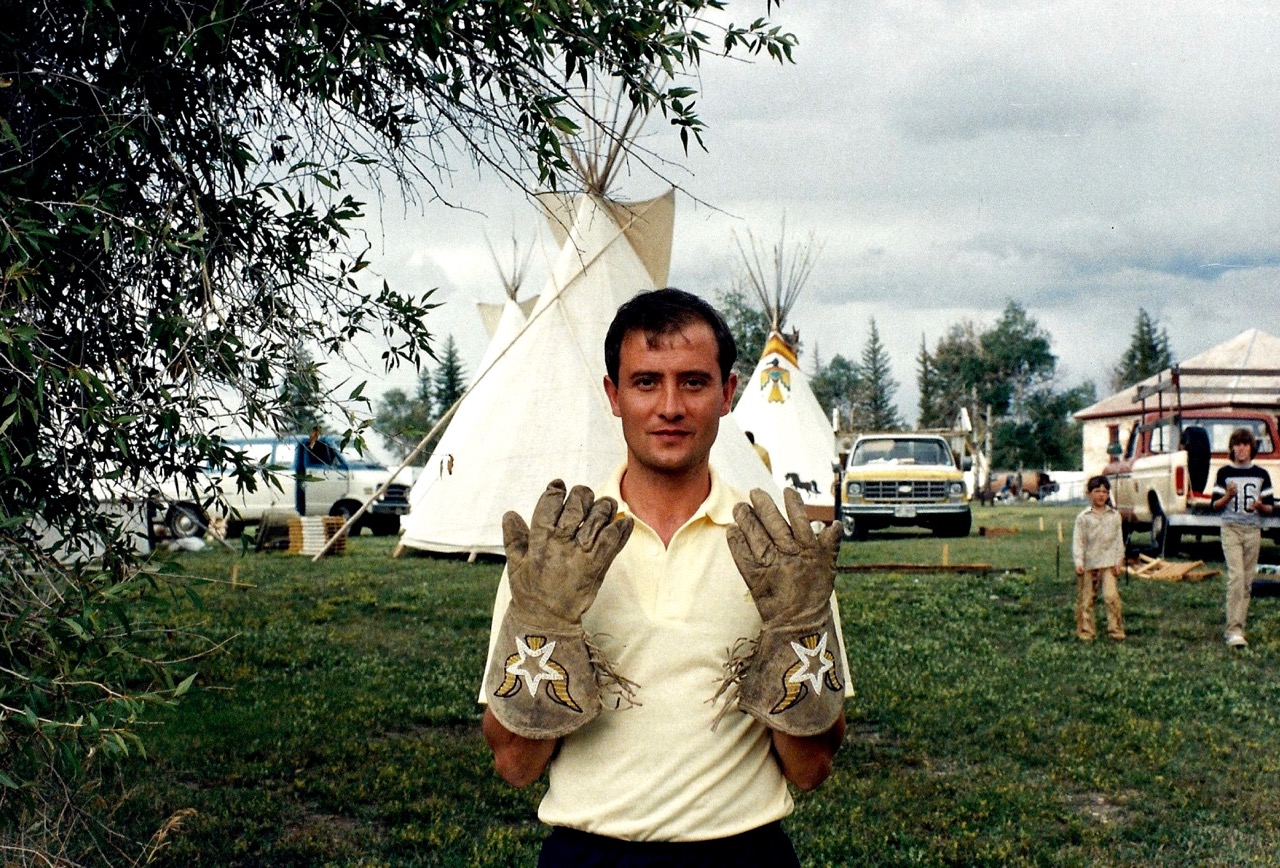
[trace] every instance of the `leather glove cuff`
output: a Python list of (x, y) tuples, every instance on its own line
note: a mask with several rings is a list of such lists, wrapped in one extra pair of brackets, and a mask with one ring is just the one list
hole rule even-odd
[(595, 718), (601, 710), (601, 698), (586, 634), (580, 627), (568, 630), (548, 630), (523, 623), (514, 609), (507, 609), (490, 662), (486, 692), (490, 709), (499, 722), (510, 732), (531, 739), (551, 739), (566, 736)]
[(795, 736), (811, 736), (826, 732), (837, 720), (844, 704), (844, 686), (841, 676), (839, 640), (831, 610), (827, 605), (816, 620), (805, 619), (806, 623), (765, 625), (762, 629), (754, 652), (744, 668), (738, 699), (739, 708), (755, 717), (768, 727)]

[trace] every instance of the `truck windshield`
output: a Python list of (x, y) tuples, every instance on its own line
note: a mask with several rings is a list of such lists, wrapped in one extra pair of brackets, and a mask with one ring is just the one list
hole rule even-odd
[(1229, 440), (1232, 432), (1239, 428), (1245, 428), (1251, 431), (1259, 442), (1259, 453), (1269, 453), (1273, 451), (1273, 446), (1267, 426), (1264, 421), (1238, 418), (1214, 418), (1212, 419), (1188, 419), (1183, 421), (1186, 427), (1197, 426), (1204, 429), (1208, 437), (1211, 452), (1225, 454), (1229, 454)]
[(877, 463), (915, 464), (928, 465), (951, 465), (949, 450), (942, 442), (931, 440), (904, 440), (888, 438), (877, 438), (858, 442), (849, 460), (849, 466), (854, 467)]

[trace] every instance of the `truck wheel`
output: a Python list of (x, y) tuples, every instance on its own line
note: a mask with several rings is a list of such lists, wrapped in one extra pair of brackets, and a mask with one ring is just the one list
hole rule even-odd
[(1149, 551), (1153, 556), (1160, 557), (1176, 554), (1181, 542), (1181, 530), (1171, 527), (1168, 517), (1155, 494), (1151, 493), (1149, 497), (1149, 504), (1152, 516), (1151, 520), (1150, 541)]
[(843, 534), (844, 539), (849, 541), (862, 540), (866, 539), (867, 535), (867, 530), (863, 524), (857, 521), (853, 516), (847, 515), (842, 515), (841, 518)]
[[(345, 523), (360, 509), (360, 504), (350, 501), (341, 501), (333, 505), (329, 512), (330, 516), (341, 517)], [(352, 536), (359, 536), (361, 531), (372, 516), (365, 514), (355, 526), (348, 530), (348, 534)]]
[(207, 521), (203, 513), (198, 506), (188, 503), (175, 503), (168, 509), (165, 520), (165, 525), (170, 537), (174, 539), (182, 539), (203, 536), (207, 528)]
[(398, 534), (400, 529), (400, 521), (399, 516), (374, 516), (367, 519), (367, 525), (375, 536), (388, 536)]
[(959, 538), (968, 536), (971, 529), (971, 514), (967, 513), (962, 516), (953, 517), (941, 520), (934, 526), (933, 531), (936, 536), (947, 538)]

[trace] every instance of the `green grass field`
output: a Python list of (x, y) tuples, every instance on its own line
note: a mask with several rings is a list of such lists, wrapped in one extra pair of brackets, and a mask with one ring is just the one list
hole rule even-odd
[[(946, 541), (915, 533), (881, 533), (843, 548), (842, 563), (942, 563), (982, 563), (993, 565), (989, 574), (860, 572), (840, 574), (837, 587), (857, 696), (848, 702), (849, 734), (831, 779), (815, 793), (800, 795), (788, 826), (805, 865), (1271, 865), (1280, 860), (1280, 597), (1253, 600), (1247, 650), (1232, 653), (1221, 643), (1222, 577), (1197, 582), (1121, 581), (1129, 641), (1080, 643), (1073, 636), (1070, 528), (1077, 508), (1018, 505), (976, 509), (974, 535)], [(534, 816), (542, 785), (515, 792), (496, 779), (479, 733), (478, 688), (499, 565), (390, 557), (394, 541), (365, 536), (321, 563), (283, 554), (234, 555), (216, 547), (178, 561), (201, 588), (200, 608), (175, 593), (172, 614), (191, 631), (170, 635), (162, 654), (171, 660), (212, 652), (183, 665), (200, 672), (197, 689), (147, 734), (150, 755), (128, 771), (133, 790), (116, 818), (143, 841), (173, 813), (191, 808), (160, 854), (172, 865), (531, 865), (543, 833)], [(1193, 557), (1222, 569), (1216, 539), (1190, 546)], [(1013, 535), (978, 536), (977, 526), (1017, 528)], [(1263, 562), (1277, 562), (1277, 547), (1264, 542)]]

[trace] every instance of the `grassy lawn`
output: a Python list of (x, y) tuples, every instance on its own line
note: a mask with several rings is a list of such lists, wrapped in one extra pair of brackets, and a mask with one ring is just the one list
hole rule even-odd
[[(806, 865), (1267, 865), (1280, 855), (1280, 677), (1280, 597), (1253, 600), (1247, 650), (1232, 653), (1222, 644), (1223, 578), (1197, 582), (1121, 581), (1129, 641), (1085, 644), (1073, 639), (1070, 527), (1078, 507), (1019, 505), (977, 509), (973, 536), (946, 541), (915, 533), (881, 533), (843, 548), (844, 563), (942, 563), (986, 563), (990, 574), (858, 572), (840, 574), (837, 587), (857, 696), (848, 703), (849, 735), (832, 778), (816, 793), (801, 795), (788, 826)], [(149, 756), (133, 769), (134, 788), (119, 817), (143, 840), (175, 811), (194, 809), (171, 838), (160, 860), (172, 865), (531, 865), (543, 833), (534, 816), (542, 785), (515, 792), (496, 779), (479, 733), (477, 693), (499, 565), (390, 557), (393, 541), (363, 536), (320, 564), (285, 554), (235, 555), (215, 548), (180, 556), (183, 573), (201, 579), (201, 608), (175, 594), (172, 604), (193, 633), (173, 635), (164, 655), (176, 660), (208, 648), (195, 634), (224, 645), (189, 666), (200, 671), (199, 688), (149, 733)], [(1221, 551), (1214, 540), (1191, 546), (1192, 556), (1221, 569)], [(977, 526), (1017, 528), (1015, 534), (978, 536)], [(1277, 562), (1277, 547), (1264, 542), (1263, 562)]]

